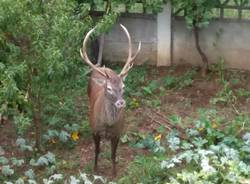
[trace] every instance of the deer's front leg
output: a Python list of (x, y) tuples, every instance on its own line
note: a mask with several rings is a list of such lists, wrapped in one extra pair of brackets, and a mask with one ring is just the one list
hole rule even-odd
[(111, 153), (112, 165), (113, 169), (112, 167), (112, 174), (114, 178), (116, 175), (116, 154), (117, 148), (119, 141), (119, 137), (115, 137), (111, 138)]

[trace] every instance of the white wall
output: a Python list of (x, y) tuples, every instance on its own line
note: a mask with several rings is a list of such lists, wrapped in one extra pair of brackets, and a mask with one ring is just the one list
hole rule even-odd
[(150, 64), (156, 64), (157, 56), (157, 26), (156, 17), (152, 15), (150, 16), (129, 15), (129, 16), (120, 17), (118, 22), (113, 28), (111, 32), (105, 36), (104, 51), (104, 60), (107, 60), (115, 62), (120, 61), (125, 61), (127, 57), (128, 49), (128, 43), (127, 38), (125, 34), (119, 25), (121, 22), (127, 28), (132, 38), (133, 50), (135, 52), (138, 46), (139, 41), (142, 40), (142, 46), (141, 51), (136, 60), (136, 64), (141, 64), (150, 61)]
[[(217, 62), (220, 57), (223, 57), (225, 60), (226, 66), (232, 68), (246, 69), (250, 70), (250, 21), (238, 21), (234, 20), (228, 21), (219, 20), (215, 21), (212, 21), (210, 25), (206, 28), (201, 31), (200, 38), (200, 43), (201, 47), (208, 57), (210, 63)], [(181, 64), (186, 62), (197, 65), (202, 64), (201, 59), (195, 48), (194, 41), (194, 37), (191, 31), (187, 29), (184, 20), (175, 20), (174, 25), (173, 57), (174, 63)]]
[[(128, 29), (132, 37), (134, 50), (135, 51), (140, 40), (142, 41), (142, 48), (141, 52), (136, 60), (137, 65), (149, 61), (149, 64), (169, 66), (171, 55), (171, 31), (172, 31), (173, 46), (172, 64), (180, 64), (189, 63), (197, 65), (202, 63), (199, 55), (195, 48), (193, 33), (187, 29), (184, 19), (176, 19), (172, 22), (173, 26), (173, 30), (171, 30), (170, 9), (170, 7), (165, 7), (164, 12), (158, 15), (129, 15), (121, 17), (110, 33), (105, 38), (104, 59), (116, 62), (125, 60), (127, 56), (127, 39), (121, 28), (119, 27), (119, 23), (124, 24)], [(201, 47), (208, 57), (210, 63), (217, 62), (220, 57), (224, 58), (227, 67), (234, 68), (246, 69), (250, 70), (250, 21), (226, 20), (213, 20), (209, 26), (201, 31), (200, 38), (200, 43)]]

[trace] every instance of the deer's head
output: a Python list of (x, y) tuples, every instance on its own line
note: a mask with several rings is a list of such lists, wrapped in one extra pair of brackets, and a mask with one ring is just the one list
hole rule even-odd
[(123, 68), (119, 74), (118, 74), (114, 71), (108, 68), (96, 66), (90, 61), (88, 56), (86, 52), (86, 47), (88, 39), (91, 34), (95, 29), (96, 28), (91, 29), (86, 35), (86, 36), (83, 41), (83, 45), (81, 49), (80, 48), (80, 53), (82, 58), (93, 70), (95, 74), (91, 79), (92, 80), (99, 86), (103, 87), (105, 96), (108, 101), (119, 109), (125, 107), (125, 100), (123, 99), (124, 89), (125, 85), (124, 84), (125, 79), (128, 74), (129, 70), (133, 67), (133, 61), (136, 57), (140, 51), (141, 47), (141, 42), (140, 42), (137, 50), (133, 57), (132, 54), (132, 47), (131, 38), (129, 33), (125, 26), (124, 27), (121, 23), (120, 25), (121, 27), (124, 31), (128, 39), (128, 57), (126, 62)]

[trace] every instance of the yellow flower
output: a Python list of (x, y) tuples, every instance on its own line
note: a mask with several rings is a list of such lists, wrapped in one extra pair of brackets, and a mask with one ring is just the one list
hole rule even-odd
[(51, 140), (50, 138), (50, 142), (53, 144), (54, 144), (56, 143), (55, 139), (52, 138)]
[(216, 122), (214, 120), (212, 123), (212, 128), (214, 129), (218, 127)]
[(162, 136), (160, 133), (157, 137), (156, 135), (154, 139), (156, 141), (160, 141)]
[(79, 133), (77, 132), (72, 132), (71, 136), (72, 140), (77, 141), (79, 138)]
[(131, 104), (134, 108), (136, 108), (140, 106), (139, 101), (135, 98), (133, 98)]
[(205, 129), (203, 127), (199, 127), (201, 128), (198, 128), (199, 132), (201, 132)]
[(67, 163), (64, 159), (62, 162), (63, 165), (67, 164)]

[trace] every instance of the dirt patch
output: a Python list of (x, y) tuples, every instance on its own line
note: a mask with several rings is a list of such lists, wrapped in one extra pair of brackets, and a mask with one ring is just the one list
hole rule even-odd
[[(116, 179), (122, 176), (128, 167), (130, 162), (133, 160), (136, 155), (141, 154), (146, 152), (146, 150), (141, 150), (129, 147), (127, 144), (124, 144), (120, 143), (117, 150), (117, 176), (116, 178), (112, 178), (112, 169), (111, 154), (110, 141), (104, 139), (104, 140), (101, 141), (101, 151), (99, 155), (98, 164), (98, 172), (96, 173), (95, 174), (104, 176), (109, 179)], [(87, 172), (93, 173), (94, 158), (95, 156), (94, 145), (92, 140), (88, 140), (90, 141), (86, 141), (80, 142), (82, 143), (76, 147), (81, 150), (80, 157), (80, 166), (83, 170), (87, 170)]]
[(17, 137), (14, 124), (9, 121), (6, 121), (2, 124), (0, 124), (0, 145), (3, 149), (4, 150), (4, 154), (3, 156), (7, 158), (10, 158), (14, 156), (16, 157), (23, 156), (23, 154), (17, 149), (16, 142)]

